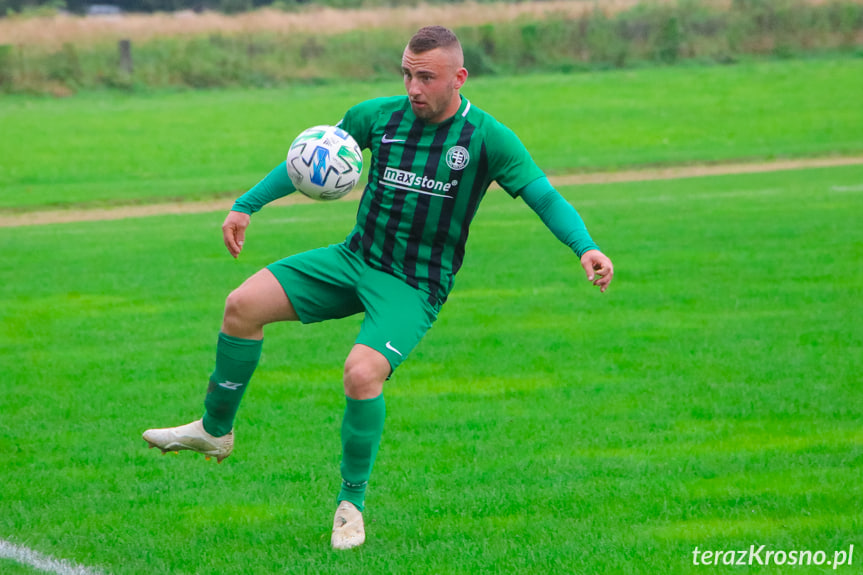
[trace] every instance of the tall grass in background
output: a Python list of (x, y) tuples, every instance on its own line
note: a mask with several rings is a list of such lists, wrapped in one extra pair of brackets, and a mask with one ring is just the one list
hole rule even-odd
[[(863, 4), (847, 0), (836, 0), (814, 5), (802, 0), (733, 0), (727, 8), (692, 0), (681, 0), (669, 5), (644, 3), (612, 15), (596, 8), (578, 15), (568, 14), (503, 23), (471, 25), (456, 28), (465, 48), (466, 64), (473, 75), (560, 71), (566, 72), (645, 65), (673, 65), (685, 62), (730, 63), (752, 56), (792, 57), (826, 51), (863, 55)], [(117, 41), (96, 42), (88, 45), (67, 43), (57, 48), (35, 45), (0, 46), (0, 91), (68, 94), (81, 89), (164, 87), (207, 88), (231, 86), (274, 86), (293, 82), (383, 78), (397, 71), (406, 34), (388, 29), (370, 29), (327, 35), (311, 32), (242, 31), (156, 38), (132, 43), (132, 68), (121, 66)]]

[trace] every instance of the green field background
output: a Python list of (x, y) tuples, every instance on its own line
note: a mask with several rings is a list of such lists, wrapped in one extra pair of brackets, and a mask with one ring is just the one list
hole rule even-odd
[[(267, 329), (263, 358), (237, 420), (237, 451), (220, 465), (189, 453), (161, 456), (139, 438), (147, 427), (184, 423), (200, 416), (225, 296), (246, 277), (279, 257), (344, 239), (354, 220), (355, 201), (270, 207), (255, 216), (240, 260), (229, 258), (221, 241), (222, 212), (0, 229), (0, 539), (114, 574), (406, 573), (829, 573), (833, 567), (692, 566), (693, 549), (748, 549), (840, 551), (856, 545), (855, 563), (835, 571), (854, 574), (863, 560), (863, 393), (859, 384), (863, 363), (863, 248), (859, 222), (863, 209), (863, 166), (560, 188), (616, 265), (615, 282), (603, 296), (586, 281), (575, 257), (552, 236), (524, 203), (492, 191), (480, 208), (453, 294), (433, 329), (387, 385), (388, 421), (368, 500), (366, 545), (347, 554), (329, 550), (329, 532), (338, 482), (342, 361), (359, 328), (360, 317), (311, 326), (279, 325)], [(511, 125), (552, 174), (633, 166), (861, 153), (860, 60), (768, 62), (729, 68), (686, 68), (478, 80), (466, 95)], [(0, 98), (3, 126), (0, 187), (4, 211), (205, 197), (242, 191), (279, 161), (292, 134), (311, 123), (334, 121), (354, 100), (399, 90), (398, 83), (319, 88), (137, 95), (91, 94), (68, 100)], [(0, 573), (36, 573), (0, 559)]]
[(477, 218), (464, 271), (438, 323), (387, 387), (389, 418), (369, 500), (367, 545), (353, 554), (328, 550), (328, 530), (338, 478), (341, 361), (359, 326), (358, 317), (317, 326), (275, 326), (267, 331), (264, 356), (237, 423), (237, 450), (220, 466), (189, 454), (161, 456), (139, 438), (143, 429), (199, 417), (224, 296), (246, 276), (279, 256), (342, 239), (356, 204), (277, 206), (256, 216), (243, 257), (233, 262), (221, 246), (218, 213), (1, 230), (2, 350), (0, 537), (115, 573), (585, 573), (687, 573), (695, 546), (732, 550), (764, 543), (771, 549), (839, 550), (861, 542), (861, 347), (860, 298), (863, 276), (857, 220), (863, 206), (863, 167), (565, 188), (617, 265), (615, 284), (603, 297), (591, 289), (573, 257), (521, 202), (491, 193)]
[[(490, 112), (517, 132), (542, 168), (552, 174), (643, 165), (749, 160), (863, 152), (863, 114), (859, 98), (863, 91), (863, 58), (760, 62), (724, 67), (684, 67), (607, 72), (469, 79), (463, 93), (476, 105)], [(282, 160), (293, 137), (311, 124), (336, 123), (350, 106), (363, 99), (401, 93), (404, 88), (397, 82), (246, 91), (232, 90), (129, 95), (97, 92), (68, 99), (0, 97), (0, 208), (28, 209), (98, 203), (111, 204), (173, 199), (201, 199), (221, 195), (235, 196), (247, 189)]]

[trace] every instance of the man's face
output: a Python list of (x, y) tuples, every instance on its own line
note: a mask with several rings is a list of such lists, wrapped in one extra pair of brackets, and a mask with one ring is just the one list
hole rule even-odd
[(460, 103), (458, 91), (467, 78), (467, 71), (462, 67), (458, 55), (451, 50), (438, 48), (418, 54), (411, 52), (407, 47), (403, 53), (402, 70), (406, 89), (414, 114), (419, 118), (429, 123), (439, 123), (454, 115), (458, 110)]

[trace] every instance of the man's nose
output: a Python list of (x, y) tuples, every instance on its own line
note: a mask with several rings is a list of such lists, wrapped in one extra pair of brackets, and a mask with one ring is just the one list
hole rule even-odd
[(409, 96), (414, 96), (418, 95), (421, 93), (418, 81), (414, 78), (406, 80), (406, 90)]

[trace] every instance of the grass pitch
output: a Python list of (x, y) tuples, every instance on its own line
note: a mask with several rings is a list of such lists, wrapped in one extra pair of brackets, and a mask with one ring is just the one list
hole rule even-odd
[[(576, 258), (558, 243), (523, 202), (492, 192), (482, 206), (471, 235), (465, 267), (438, 322), (386, 388), (389, 415), (367, 505), (368, 544), (350, 553), (335, 553), (327, 545), (338, 480), (341, 363), (359, 326), (358, 317), (315, 326), (278, 325), (268, 328), (263, 358), (237, 420), (237, 450), (221, 466), (189, 453), (162, 457), (139, 438), (143, 428), (183, 423), (200, 415), (224, 298), (243, 278), (280, 256), (345, 238), (356, 206), (350, 202), (274, 207), (255, 215), (241, 260), (233, 262), (220, 243), (221, 213), (0, 230), (0, 366), (4, 381), (0, 398), (0, 538), (110, 573), (691, 573), (693, 548), (734, 550), (765, 544), (770, 549), (827, 551), (863, 547), (861, 406), (863, 253), (857, 216), (863, 212), (863, 167), (563, 188), (617, 268), (614, 284), (603, 296), (585, 281)], [(739, 572), (782, 573), (788, 568), (755, 566)], [(797, 569), (805, 574), (832, 570), (813, 566)]]
[[(863, 90), (863, 59), (756, 62), (726, 67), (688, 67), (497, 78), (470, 78), (463, 91), (473, 104), (494, 114), (519, 135), (544, 171), (558, 173), (660, 164), (732, 161), (863, 153), (863, 116), (859, 100)], [(311, 125), (336, 123), (349, 107), (366, 98), (404, 93), (404, 88), (396, 79), (391, 83), (296, 86), (282, 90), (193, 92), (134, 95), (94, 93), (67, 99), (0, 98), (0, 208), (17, 210), (102, 204), (117, 204), (240, 195), (282, 160), (294, 136)]]

